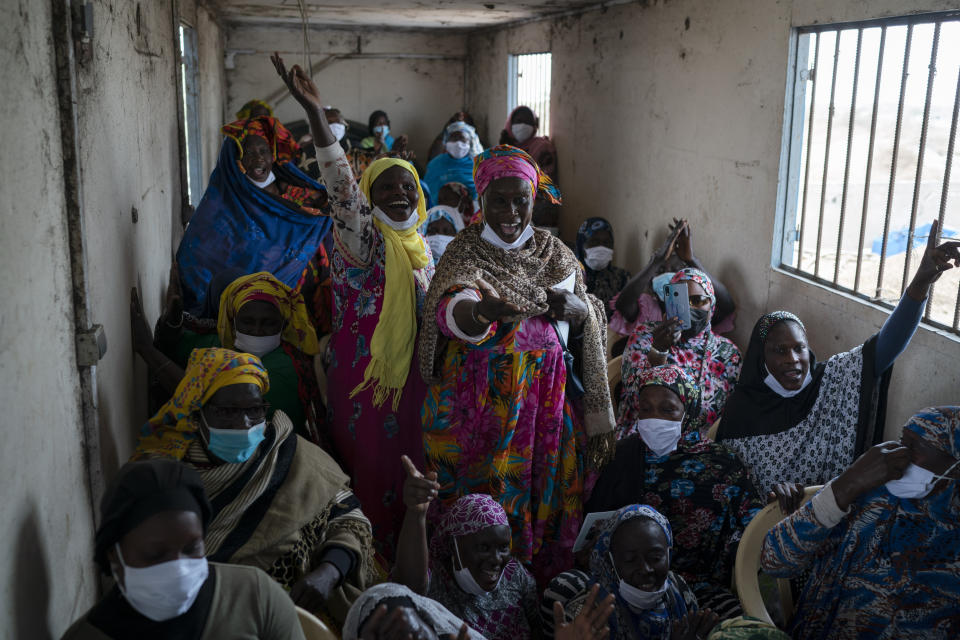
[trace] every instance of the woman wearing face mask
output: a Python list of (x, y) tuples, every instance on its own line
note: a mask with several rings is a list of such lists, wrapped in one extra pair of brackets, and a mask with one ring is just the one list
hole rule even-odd
[(598, 584), (602, 595), (612, 594), (615, 598), (615, 610), (609, 621), (611, 640), (688, 640), (705, 639), (717, 622), (717, 616), (708, 609), (701, 609), (695, 596), (682, 577), (671, 571), (673, 540), (672, 528), (666, 517), (649, 505), (633, 504), (621, 509), (594, 527), (587, 572), (576, 570), (563, 572), (551, 581), (544, 594), (540, 611), (541, 621), (548, 636), (552, 635), (552, 612), (557, 601), (563, 605), (568, 619), (574, 615), (588, 595), (591, 585)]
[(742, 374), (725, 408), (717, 437), (740, 455), (760, 490), (783, 492), (777, 483), (822, 484), (845, 469), (855, 458), (883, 437), (886, 397), (893, 362), (908, 345), (921, 320), (929, 288), (944, 271), (960, 264), (960, 242), (950, 241), (937, 246), (938, 223), (934, 219), (924, 256), (905, 293), (878, 333), (859, 346), (818, 363), (808, 344), (808, 336), (800, 318), (783, 310), (761, 316), (753, 329)]
[[(429, 469), (438, 472), (441, 502), (448, 506), (468, 493), (488, 493), (504, 507), (512, 526), (514, 555), (543, 581), (572, 563), (572, 546), (582, 515), (582, 499), (589, 470), (598, 469), (612, 454), (614, 420), (605, 371), (605, 319), (599, 302), (587, 293), (576, 257), (560, 240), (530, 224), (536, 192), (558, 201), (559, 193), (526, 152), (504, 145), (485, 151), (475, 159), (474, 177), (481, 196), (483, 223), (466, 227), (448, 246), (429, 290), (419, 348), (421, 373), (431, 386), (423, 410), (423, 429)], [(574, 361), (565, 365), (566, 354)]]
[(349, 607), (362, 590), (376, 579), (370, 525), (339, 466), (323, 450), (296, 435), (288, 418), (278, 410), (268, 423), (263, 396), (270, 389), (266, 371), (257, 357), (220, 348), (194, 350), (184, 377), (172, 399), (144, 426), (134, 458), (170, 458), (182, 461), (198, 472), (214, 509), (204, 537), (207, 557), (215, 561), (251, 565), (261, 569), (291, 591), (291, 597), (300, 605), (341, 625)]
[(536, 135), (539, 127), (539, 119), (528, 106), (518, 106), (509, 115), (500, 136), (500, 145), (506, 144), (522, 149), (530, 155), (541, 169), (553, 182), (557, 184), (557, 156), (556, 149), (549, 137)]
[(365, 150), (370, 150), (377, 154), (393, 151), (401, 151), (406, 148), (407, 136), (402, 135), (394, 139), (390, 131), (390, 121), (385, 111), (377, 110), (370, 114), (368, 121), (369, 136), (361, 140), (360, 147)]
[(921, 410), (907, 422), (900, 442), (885, 442), (871, 448), (821, 490), (813, 499), (773, 528), (764, 539), (761, 561), (764, 571), (776, 577), (809, 576), (801, 592), (788, 632), (797, 639), (914, 638), (945, 640), (960, 637), (960, 460), (960, 407), (950, 406)]
[(457, 182), (466, 186), (471, 199), (475, 199), (477, 195), (472, 175), (473, 159), (477, 154), (473, 149), (478, 146), (477, 135), (473, 127), (463, 122), (454, 122), (447, 126), (444, 133), (445, 153), (437, 156), (431, 160), (427, 166), (424, 180), (432, 193), (437, 194), (444, 185), (450, 182)]
[(439, 261), (451, 241), (464, 227), (462, 217), (457, 209), (446, 205), (438, 205), (427, 211), (427, 218), (420, 231), (430, 248), (435, 264)]
[(158, 375), (168, 395), (173, 393), (180, 382), (190, 354), (197, 348), (224, 347), (258, 356), (270, 375), (271, 389), (265, 399), (274, 410), (281, 410), (292, 422), (297, 433), (316, 444), (323, 444), (325, 408), (317, 386), (313, 357), (319, 350), (317, 338), (301, 294), (285, 286), (269, 273), (262, 272), (237, 278), (227, 285), (220, 297), (216, 333), (202, 333), (181, 329), (169, 357), (155, 348), (137, 296), (132, 299), (132, 316), (135, 349)]
[(753, 484), (744, 466), (732, 451), (701, 436), (700, 392), (695, 382), (685, 369), (676, 365), (664, 365), (642, 371), (621, 400), (621, 431), (614, 460), (603, 469), (586, 508), (586, 512), (603, 512), (640, 502), (655, 505), (672, 523), (675, 537), (671, 568), (688, 582), (702, 606), (710, 608), (724, 619), (741, 614), (739, 604), (729, 587), (737, 550), (744, 528), (765, 503)]
[(426, 221), (426, 204), (414, 167), (407, 162), (392, 158), (377, 159), (364, 173), (358, 185), (324, 117), (318, 89), (297, 65), (288, 73), (278, 55), (273, 62), (295, 98), (305, 109), (313, 131), (323, 180), (330, 190), (335, 227), (333, 255), (331, 261), (335, 312), (329, 349), (328, 414), (329, 431), (335, 452), (351, 475), (355, 490), (373, 524), (379, 552), (389, 561), (394, 557), (396, 537), (403, 519), (402, 489), (404, 474), (397, 455), (404, 453), (420, 463), (424, 459), (419, 416), (426, 388), (415, 370), (411, 373), (421, 312), (433, 269), (429, 247), (416, 228)]
[(116, 583), (102, 599), (64, 634), (63, 640), (94, 640), (136, 638), (194, 638), (205, 640), (228, 637), (254, 637), (263, 640), (301, 640), (303, 636), (292, 601), (279, 585), (258, 569), (211, 562), (205, 558), (204, 535), (211, 517), (211, 508), (198, 475), (187, 466), (165, 459), (124, 464), (108, 486), (101, 501), (101, 522), (95, 537), (95, 562), (103, 573), (112, 576)]
[(603, 303), (605, 312), (610, 316), (610, 302), (623, 288), (630, 277), (630, 273), (612, 264), (614, 248), (613, 229), (608, 221), (600, 217), (592, 217), (583, 222), (578, 231), (575, 252), (585, 269), (585, 279), (588, 292), (594, 295)]
[[(685, 268), (675, 272), (669, 283), (685, 283), (688, 291), (691, 325), (690, 329), (682, 329), (679, 318), (669, 318), (661, 322), (641, 324), (629, 338), (623, 354), (622, 369), (623, 395), (634, 393), (638, 378), (647, 369), (665, 364), (678, 364), (692, 377), (700, 390), (701, 403), (698, 421), (704, 435), (711, 424), (718, 419), (728, 396), (732, 390), (740, 373), (741, 357), (739, 349), (728, 339), (712, 332), (711, 320), (716, 301), (712, 280), (698, 269)], [(618, 423), (621, 433), (629, 427), (621, 413)]]
[(232, 267), (242, 267), (245, 273), (268, 271), (287, 286), (296, 287), (310, 259), (316, 252), (331, 226), (326, 190), (297, 167), (294, 161), (296, 143), (280, 135), (279, 121), (265, 116), (226, 125), (221, 129), (225, 135), (217, 166), (210, 177), (210, 183), (178, 247), (176, 258), (181, 283), (183, 306), (190, 314), (199, 315), (206, 304), (205, 297), (209, 283), (219, 272)]

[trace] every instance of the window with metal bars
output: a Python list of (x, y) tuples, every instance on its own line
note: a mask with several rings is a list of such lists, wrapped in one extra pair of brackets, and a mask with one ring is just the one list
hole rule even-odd
[(538, 135), (550, 136), (550, 96), (551, 74), (551, 53), (541, 53), (509, 55), (508, 113), (518, 106), (528, 106), (539, 119)]
[[(791, 45), (791, 79), (788, 86), (774, 265), (827, 286), (888, 306), (895, 306), (920, 261), (933, 218), (939, 220), (942, 238), (960, 236), (960, 181), (952, 174), (960, 101), (960, 11), (862, 22), (795, 28)], [(925, 312), (926, 323), (960, 334), (960, 269), (947, 271), (932, 290)]]

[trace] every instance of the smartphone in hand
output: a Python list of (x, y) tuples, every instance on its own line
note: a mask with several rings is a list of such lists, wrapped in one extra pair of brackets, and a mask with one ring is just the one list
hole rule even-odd
[(681, 325), (682, 329), (690, 329), (692, 325), (690, 313), (688, 287), (686, 282), (680, 282), (678, 283), (665, 285), (665, 299), (664, 299), (666, 311), (665, 315), (667, 319), (679, 317), (681, 321)]

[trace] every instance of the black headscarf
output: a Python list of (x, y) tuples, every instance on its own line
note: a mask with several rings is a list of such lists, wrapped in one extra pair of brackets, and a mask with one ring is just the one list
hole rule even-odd
[[(813, 352), (809, 350), (811, 383), (795, 396), (786, 398), (773, 391), (764, 381), (768, 373), (765, 365), (764, 348), (767, 336), (772, 328), (785, 321), (795, 322), (806, 334), (806, 329), (798, 317), (786, 311), (775, 311), (761, 317), (754, 326), (738, 382), (725, 405), (717, 435), (717, 440), (776, 434), (788, 430), (803, 421), (811, 411), (819, 395), (826, 363), (818, 363)], [(890, 367), (878, 377), (875, 368), (877, 335), (873, 335), (863, 346), (863, 370), (855, 455), (859, 455), (882, 436), (882, 425), (878, 432), (876, 426), (884, 423), (886, 389), (890, 378)]]
[(211, 511), (199, 474), (191, 468), (177, 461), (162, 459), (126, 463), (119, 471), (107, 488), (101, 502), (101, 523), (95, 534), (95, 562), (106, 575), (111, 575), (107, 553), (123, 536), (149, 517), (157, 513), (174, 510), (195, 512), (200, 518), (205, 532), (210, 519)]

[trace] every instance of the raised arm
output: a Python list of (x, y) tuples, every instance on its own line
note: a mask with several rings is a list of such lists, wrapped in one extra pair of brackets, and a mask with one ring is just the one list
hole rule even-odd
[(426, 594), (429, 584), (429, 556), (426, 534), (426, 516), (430, 503), (438, 495), (439, 485), (436, 472), (421, 473), (405, 454), (401, 460), (407, 475), (403, 490), (403, 499), (406, 507), (406, 511), (399, 536), (397, 558), (392, 577), (397, 582), (420, 594)]
[(309, 76), (297, 65), (287, 70), (280, 55), (275, 52), (271, 58), (279, 76), (283, 79), (291, 94), (303, 107), (309, 121), (316, 148), (318, 166), (324, 183), (328, 190), (336, 234), (355, 258), (364, 264), (369, 262), (373, 239), (372, 208), (358, 186), (349, 162), (331, 130), (322, 107), (323, 103), (318, 89)]
[(960, 265), (960, 242), (952, 241), (937, 245), (939, 226), (938, 221), (934, 220), (931, 225), (925, 252), (914, 276), (897, 306), (888, 318), (879, 332), (876, 348), (876, 375), (880, 376), (906, 348), (920, 323), (930, 286), (939, 279), (943, 272)]

